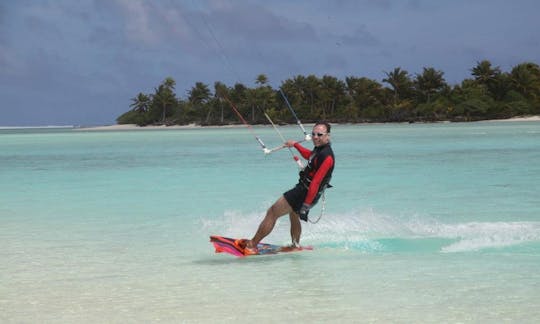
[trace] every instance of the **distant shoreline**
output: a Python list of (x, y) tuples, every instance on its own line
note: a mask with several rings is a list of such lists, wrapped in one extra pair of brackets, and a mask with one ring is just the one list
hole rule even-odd
[(529, 116), (525, 117), (515, 117), (507, 119), (490, 120), (486, 120), (483, 122), (505, 122), (524, 121), (540, 121), (540, 116)]
[(243, 125), (227, 125), (219, 126), (215, 125), (203, 126), (195, 124), (181, 125), (174, 125), (170, 126), (162, 125), (152, 126), (154, 125), (146, 126), (139, 126), (135, 124), (120, 124), (115, 125), (101, 126), (81, 127), (75, 129), (85, 131), (117, 130), (143, 130), (178, 129), (196, 129), (220, 128), (233, 128), (246, 127)]
[[(206, 128), (204, 129), (213, 128), (241, 128), (246, 126), (241, 124), (231, 125), (226, 125), (220, 126), (216, 125), (212, 126), (201, 126), (196, 124), (182, 125), (177, 125), (167, 126), (163, 125), (155, 126), (140, 126), (133, 124), (126, 124), (118, 125), (98, 126), (84, 127), (76, 128), (77, 130), (90, 131), (113, 130), (148, 130), (171, 129), (189, 129)], [(525, 117), (515, 117), (507, 119), (485, 120), (474, 122), (519, 122), (540, 121), (540, 116), (529, 116)], [(358, 123), (358, 125), (366, 125), (371, 123)]]
[[(158, 130), (188, 129), (235, 128), (241, 128), (246, 127), (242, 124), (226, 125), (215, 125), (203, 126), (195, 124), (164, 126), (166, 125), (152, 126), (140, 126), (133, 124), (117, 124), (115, 125), (91, 126), (74, 126), (70, 125), (50, 126), (0, 126), (0, 130), (32, 129), (70, 129), (82, 131), (105, 131), (103, 130), (120, 131), (147, 130)], [(535, 116), (517, 117), (506, 119), (482, 120), (472, 122), (521, 122), (540, 121), (540, 115)], [(353, 123), (350, 125), (354, 125), (385, 124), (383, 123)], [(444, 123), (445, 121), (432, 122), (435, 123)], [(417, 124), (422, 124), (422, 122), (417, 122)], [(336, 125), (340, 123), (335, 123)], [(345, 124), (349, 123), (341, 123)]]

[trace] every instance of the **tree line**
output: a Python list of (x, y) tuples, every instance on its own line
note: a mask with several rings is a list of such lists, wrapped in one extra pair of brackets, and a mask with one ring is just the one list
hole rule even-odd
[(219, 81), (214, 82), (212, 90), (206, 83), (198, 82), (188, 91), (187, 98), (178, 97), (175, 92), (175, 80), (169, 76), (150, 94), (140, 93), (131, 99), (130, 110), (116, 118), (118, 124), (157, 125), (183, 125), (195, 123), (201, 125), (223, 125), (241, 123), (231, 107), (235, 107), (250, 124), (267, 124), (264, 111), (277, 123), (295, 123), (294, 118), (286, 106), (286, 98), (304, 123), (322, 119), (332, 122), (352, 123), (365, 122), (404, 122), (471, 121), (509, 118), (519, 116), (540, 114), (540, 68), (538, 64), (527, 62), (516, 65), (508, 72), (504, 72), (498, 67), (494, 67), (488, 59), (477, 63), (471, 70), (471, 77), (455, 85), (449, 85), (444, 78), (444, 72), (426, 66), (421, 73), (413, 75), (400, 67), (386, 73), (382, 83), (369, 78), (351, 76), (341, 80), (332, 76), (298, 75), (282, 82), (277, 90), (269, 86), (267, 76), (263, 74), (258, 75), (252, 88), (240, 83), (229, 86)]

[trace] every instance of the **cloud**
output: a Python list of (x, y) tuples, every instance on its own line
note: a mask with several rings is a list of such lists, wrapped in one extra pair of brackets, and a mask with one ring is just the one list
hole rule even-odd
[(336, 44), (340, 46), (342, 45), (349, 46), (371, 47), (376, 46), (381, 44), (381, 41), (368, 31), (366, 25), (362, 25), (357, 27), (352, 34), (347, 34), (340, 36), (336, 36), (337, 40)]
[(159, 23), (160, 21), (159, 17), (153, 17), (155, 14), (155, 7), (150, 3), (139, 0), (117, 0), (118, 5), (122, 7), (125, 16), (124, 25), (126, 36), (135, 42), (140, 41), (148, 44), (152, 44), (160, 40), (160, 34), (155, 23)]
[[(230, 83), (251, 80), (257, 74), (266, 71), (277, 62), (282, 62), (283, 67), (306, 60), (291, 54), (293, 49), (319, 42), (319, 36), (311, 24), (290, 19), (275, 13), (264, 6), (255, 3), (230, 1), (192, 2), (158, 2), (117, 0), (112, 4), (108, 3), (100, 4), (102, 15), (111, 15), (107, 12), (114, 11), (120, 33), (114, 40), (109, 26), (95, 27), (91, 35), (91, 41), (100, 42), (105, 46), (114, 47), (113, 42), (122, 43), (123, 49), (116, 55), (124, 57), (127, 63), (138, 60), (153, 72), (168, 70), (167, 75), (179, 75), (183, 78), (193, 77), (192, 81), (203, 81), (212, 82), (218, 80)], [(257, 72), (245, 71), (246, 66)], [(285, 57), (290, 58), (284, 62)]]
[(273, 13), (263, 6), (257, 4), (233, 2), (214, 2), (206, 3), (194, 2), (193, 7), (182, 3), (149, 2), (141, 0), (115, 0), (123, 16), (123, 28), (128, 38), (133, 42), (142, 42), (150, 47), (177, 41), (185, 47), (206, 45), (208, 47), (212, 47), (216, 41), (238, 46), (242, 43), (247, 44), (251, 42), (308, 42), (317, 40), (317, 35), (314, 28), (306, 23), (291, 20)]
[(165, 45), (175, 44), (192, 43), (196, 40), (197, 34), (189, 20), (193, 13), (190, 8), (181, 3), (161, 2), (153, 2), (141, 0), (115, 0), (112, 4), (106, 3), (101, 6), (101, 10), (105, 10), (109, 8), (117, 13), (116, 19), (120, 18), (119, 27), (126, 41), (135, 46), (151, 49), (159, 48)]
[(236, 2), (227, 6), (223, 6), (213, 7), (208, 14), (208, 22), (220, 30), (222, 35), (228, 35), (232, 38), (242, 38), (246, 41), (269, 42), (304, 42), (317, 41), (318, 38), (314, 28), (309, 24), (289, 19), (283, 16), (279, 16), (270, 11), (264, 6), (253, 4), (241, 4)]

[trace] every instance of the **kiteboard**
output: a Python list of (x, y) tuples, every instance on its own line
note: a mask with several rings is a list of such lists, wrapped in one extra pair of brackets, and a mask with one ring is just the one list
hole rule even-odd
[(259, 243), (257, 246), (258, 254), (244, 254), (244, 249), (241, 243), (241, 239), (237, 239), (214, 235), (210, 236), (210, 241), (213, 245), (216, 253), (227, 253), (235, 256), (240, 257), (255, 255), (269, 255), (281, 253), (298, 252), (308, 250), (313, 250), (313, 246), (282, 246), (273, 244), (263, 243)]

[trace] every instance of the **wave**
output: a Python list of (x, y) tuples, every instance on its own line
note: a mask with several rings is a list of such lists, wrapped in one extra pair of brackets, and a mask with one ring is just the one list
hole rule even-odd
[[(437, 220), (418, 216), (408, 217), (377, 214), (373, 210), (363, 212), (350, 212), (342, 214), (325, 214), (318, 224), (303, 224), (302, 242), (324, 248), (337, 248), (349, 250), (356, 250), (368, 253), (381, 252), (438, 252), (445, 253), (470, 252), (513, 247), (526, 244), (540, 244), (540, 222), (501, 222), (487, 222), (443, 223)], [(256, 229), (264, 214), (262, 211), (246, 214), (235, 211), (227, 211), (221, 218), (203, 221), (203, 228), (214, 234), (236, 237), (250, 237)], [(275, 229), (267, 239), (278, 244), (288, 244), (290, 240), (289, 235), (289, 222), (286, 216), (278, 221)]]
[(463, 224), (447, 225), (441, 226), (441, 235), (448, 237), (460, 239), (449, 245), (442, 248), (442, 252), (455, 252), (474, 251), (491, 248), (500, 248), (513, 246), (531, 242), (536, 242), (540, 241), (540, 222), (500, 222), (486, 223), (472, 222)]

